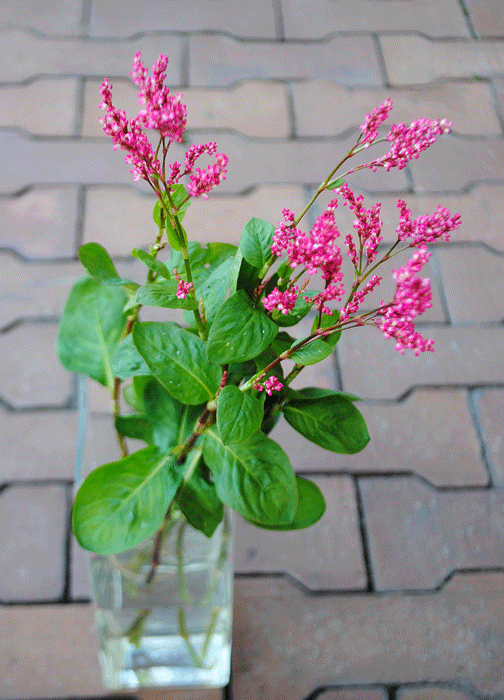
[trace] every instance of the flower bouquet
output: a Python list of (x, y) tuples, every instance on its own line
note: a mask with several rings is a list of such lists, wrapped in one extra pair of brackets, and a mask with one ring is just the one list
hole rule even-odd
[[(82, 245), (78, 254), (87, 274), (74, 285), (62, 316), (57, 353), (67, 370), (89, 376), (109, 389), (117, 434), (118, 460), (96, 468), (80, 485), (73, 509), (73, 530), (80, 545), (95, 554), (91, 566), (106, 683), (112, 687), (165, 684), (224, 685), (228, 681), (232, 590), (231, 542), (232, 510), (261, 529), (286, 530), (309, 527), (324, 515), (324, 497), (314, 482), (297, 476), (285, 451), (267, 435), (281, 417), (308, 440), (332, 452), (349, 454), (363, 450), (370, 438), (354, 395), (313, 387), (294, 389), (292, 383), (305, 367), (322, 361), (332, 353), (343, 331), (371, 325), (395, 342), (396, 351), (432, 352), (434, 343), (415, 330), (414, 319), (431, 306), (430, 281), (418, 275), (430, 256), (426, 246), (457, 228), (461, 219), (444, 208), (413, 220), (406, 203), (400, 199), (396, 241), (383, 251), (379, 202), (368, 209), (346, 181), (358, 169), (401, 168), (450, 130), (448, 121), (420, 119), (409, 126), (395, 123), (385, 137), (378, 134), (392, 107), (390, 99), (367, 114), (352, 149), (330, 171), (300, 214), (284, 209), (278, 226), (254, 217), (243, 228), (239, 246), (213, 242), (205, 246), (191, 241), (182, 223), (193, 198), (204, 197), (226, 177), (227, 158), (210, 143), (189, 146), (183, 163), (169, 161), (170, 144), (183, 141), (187, 111), (180, 94), (172, 95), (164, 84), (167, 58), (160, 54), (149, 77), (138, 52), (133, 61), (132, 79), (139, 89), (139, 114), (130, 120), (112, 104), (112, 87), (106, 79), (101, 86), (103, 128), (117, 148), (123, 149), (135, 180), (144, 179), (157, 196), (153, 214), (153, 245), (147, 250), (131, 251), (147, 268), (144, 285), (119, 276), (108, 253), (98, 242)], [(412, 257), (392, 272), (397, 287), (393, 298), (363, 312), (361, 305), (382, 280), (376, 272), (386, 261), (412, 248)], [(356, 221), (342, 243), (354, 269), (351, 278), (343, 281), (340, 233), (334, 216), (339, 202), (353, 210)], [(326, 189), (335, 194), (308, 234), (299, 226), (304, 216)], [(180, 310), (180, 322), (144, 322), (139, 319), (144, 305)], [(341, 172), (351, 158), (380, 143), (387, 144), (386, 154)], [(143, 440), (145, 448), (129, 453), (128, 438)], [(196, 166), (202, 155), (213, 160), (206, 168)], [(121, 395), (132, 411), (121, 414)], [(301, 321), (304, 329), (300, 336), (295, 327)], [(156, 135), (152, 146), (147, 131)]]

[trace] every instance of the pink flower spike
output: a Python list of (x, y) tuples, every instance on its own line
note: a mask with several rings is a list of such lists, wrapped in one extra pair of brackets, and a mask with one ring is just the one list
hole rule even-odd
[(449, 241), (449, 233), (459, 227), (461, 222), (461, 218), (459, 214), (455, 214), (451, 218), (449, 210), (440, 206), (434, 214), (421, 216), (411, 222), (411, 213), (404, 201), (399, 199), (397, 205), (400, 210), (400, 215), (399, 226), (396, 230), (399, 240), (403, 241), (410, 237), (413, 239), (412, 246), (420, 246), (440, 240)]
[(286, 315), (293, 310), (299, 294), (298, 286), (294, 286), (282, 293), (276, 286), (267, 296), (262, 299), (262, 302), (267, 311), (272, 311), (275, 309)]
[(371, 114), (366, 114), (366, 118), (365, 123), (360, 125), (362, 136), (361, 143), (365, 145), (366, 148), (370, 146), (377, 137), (379, 128), (386, 119), (393, 106), (392, 100), (389, 98), (377, 108), (373, 109)]
[(273, 375), (267, 379), (264, 383), (264, 388), (269, 396), (271, 396), (273, 391), (279, 391), (283, 388), (283, 384), (280, 382), (276, 376)]
[(174, 268), (173, 271), (174, 276), (178, 282), (176, 294), (176, 298), (183, 300), (187, 295), (194, 291), (194, 287), (193, 282), (189, 283), (182, 280), (176, 268)]
[(226, 179), (228, 158), (225, 154), (219, 153), (215, 155), (216, 163), (211, 165), (205, 170), (201, 170), (200, 168), (196, 168), (190, 176), (191, 181), (188, 186), (189, 195), (196, 198), (201, 196), (205, 199), (208, 199), (207, 193), (211, 191), (215, 186), (219, 185), (222, 180)]

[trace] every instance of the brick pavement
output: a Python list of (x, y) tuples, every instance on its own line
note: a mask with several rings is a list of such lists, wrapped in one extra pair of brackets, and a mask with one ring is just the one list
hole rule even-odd
[[(313, 529), (297, 533), (259, 533), (243, 522), (237, 523), (233, 681), (228, 690), (137, 694), (146, 700), (445, 700), (502, 700), (504, 696), (504, 500), (504, 303), (504, 12), (501, 0), (264, 0), (254, 3), (237, 0), (125, 0), (119, 5), (112, 0), (3, 0), (0, 21), (0, 261), (1, 267), (0, 366), (0, 698), (10, 699), (104, 697), (99, 680), (84, 558), (67, 532), (72, 489), (76, 411), (75, 382), (58, 365), (53, 352), (58, 317), (71, 284), (81, 273), (75, 254), (82, 241), (101, 241), (133, 277), (139, 268), (126, 262), (132, 247), (148, 245), (151, 195), (132, 181), (119, 153), (114, 153), (96, 125), (99, 82), (107, 75), (115, 84), (117, 99), (126, 109), (135, 102), (134, 91), (124, 78), (137, 49), (150, 66), (160, 52), (169, 54), (168, 83), (184, 93), (189, 109), (189, 136), (197, 141), (214, 140), (230, 156), (229, 176), (221, 190), (190, 207), (186, 226), (201, 243), (215, 238), (237, 244), (242, 225), (253, 215), (277, 222), (283, 206), (299, 211), (332, 162), (350, 141), (364, 114), (389, 95), (395, 100), (395, 121), (441, 116), (454, 121), (453, 133), (400, 173), (358, 173), (352, 181), (357, 190), (383, 202), (384, 242), (394, 238), (397, 196), (405, 196), (415, 217), (442, 204), (464, 217), (452, 244), (437, 244), (429, 265), (436, 301), (421, 328), (437, 342), (434, 355), (401, 357), (383, 337), (367, 332), (344, 335), (332, 360), (307, 368), (301, 382), (358, 393), (373, 438), (363, 454), (337, 456), (301, 441), (285, 422), (272, 435), (290, 451), (295, 468), (318, 482), (330, 507)], [(94, 389), (91, 399), (95, 411), (105, 409), (108, 399)], [(111, 449), (107, 421), (97, 435), (103, 450)], [(341, 220), (352, 226), (347, 208)]]

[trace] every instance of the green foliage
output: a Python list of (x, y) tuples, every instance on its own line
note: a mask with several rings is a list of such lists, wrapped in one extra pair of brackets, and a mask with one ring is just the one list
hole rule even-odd
[(193, 310), (198, 308), (198, 303), (192, 296), (187, 296), (183, 299), (179, 299), (176, 295), (178, 284), (176, 280), (171, 280), (159, 283), (150, 283), (140, 287), (136, 292), (136, 303), (148, 306), (155, 306), (165, 308), (182, 309)]
[(113, 355), (111, 363), (111, 367), (113, 374), (123, 380), (135, 376), (149, 375), (151, 373), (149, 368), (140, 354), (134, 345), (132, 335), (128, 334), (117, 347)]
[(212, 473), (217, 493), (221, 500), (244, 517), (258, 523), (275, 525), (292, 522), (296, 512), (298, 499), (296, 479), (287, 455), (278, 444), (259, 431), (242, 442), (229, 445), (225, 445), (216, 431), (211, 428), (206, 431), (203, 443), (203, 453), (205, 461)]
[(253, 395), (242, 391), (234, 385), (228, 385), (223, 388), (218, 397), (217, 406), (217, 428), (221, 439), (224, 444), (230, 444), (243, 441), (248, 438), (259, 429), (263, 418), (263, 407), (261, 401)]
[(284, 530), (303, 529), (309, 527), (317, 522), (323, 515), (326, 509), (326, 504), (322, 493), (316, 484), (302, 477), (296, 476), (298, 491), (298, 505), (293, 519), (289, 524), (271, 525), (267, 525), (255, 522), (255, 525), (262, 528), (274, 530)]
[(171, 280), (171, 276), (170, 272), (165, 264), (158, 260), (152, 255), (140, 249), (135, 248), (132, 252), (132, 256), (137, 258), (143, 263), (151, 270), (160, 276), (167, 280)]
[(107, 387), (113, 388), (114, 376), (111, 367), (112, 358), (126, 327), (128, 317), (122, 312), (128, 296), (120, 287), (104, 286), (92, 278), (84, 277), (77, 281), (71, 291), (63, 312), (57, 340), (57, 353), (62, 364), (68, 371), (85, 374)]
[(86, 271), (94, 280), (105, 284), (118, 285), (123, 285), (134, 284), (128, 279), (120, 278), (116, 270), (113, 262), (107, 251), (99, 243), (91, 242), (80, 247), (78, 254), (81, 262)]
[(337, 453), (352, 454), (361, 450), (366, 446), (370, 439), (364, 419), (360, 413), (353, 404), (355, 397), (338, 392), (329, 392), (319, 395), (310, 388), (308, 390), (294, 391), (290, 389), (287, 393), (287, 400), (283, 406), (282, 410), (287, 421), (292, 427), (306, 438), (323, 448)]
[(193, 527), (203, 532), (207, 537), (211, 537), (216, 528), (222, 520), (223, 514), (223, 504), (217, 494), (215, 487), (209, 480), (206, 474), (208, 470), (201, 456), (201, 450), (197, 450), (191, 454), (189, 468), (175, 499), (184, 514)]
[(270, 249), (275, 229), (273, 225), (256, 217), (250, 219), (243, 229), (240, 240), (240, 250), (245, 260), (253, 267), (260, 269), (269, 261), (272, 255)]

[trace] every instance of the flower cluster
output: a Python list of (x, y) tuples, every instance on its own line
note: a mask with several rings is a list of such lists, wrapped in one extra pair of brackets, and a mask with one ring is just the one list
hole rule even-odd
[(435, 241), (441, 239), (449, 242), (449, 233), (459, 227), (461, 218), (458, 213), (451, 217), (449, 210), (440, 206), (434, 214), (421, 216), (413, 221), (411, 219), (411, 212), (404, 201), (399, 198), (397, 207), (400, 209), (400, 217), (399, 226), (396, 230), (399, 240), (403, 241), (411, 237), (414, 241), (409, 245), (417, 246)]
[(283, 387), (283, 385), (276, 376), (272, 375), (261, 384), (261, 381), (265, 374), (259, 376), (253, 385), (254, 390), (259, 391), (265, 390), (268, 395), (271, 396), (273, 391), (280, 391)]
[(387, 118), (389, 113), (393, 106), (392, 100), (389, 98), (377, 108), (373, 109), (371, 113), (366, 114), (365, 123), (360, 126), (362, 134), (360, 141), (367, 149), (375, 140), (378, 134), (378, 130), (381, 125)]
[[(137, 52), (134, 58), (130, 75), (134, 83), (140, 88), (138, 94), (140, 109), (138, 116), (128, 121), (124, 112), (114, 107), (112, 103), (112, 87), (106, 78), (101, 87), (102, 101), (99, 106), (107, 112), (101, 120), (105, 132), (112, 140), (115, 149), (120, 148), (128, 152), (125, 161), (134, 165), (132, 172), (135, 180), (143, 179), (149, 182), (159, 196), (158, 180), (167, 185), (176, 185), (185, 174), (190, 176), (188, 191), (190, 196), (208, 198), (207, 194), (226, 177), (228, 159), (225, 154), (216, 153), (216, 143), (192, 145), (185, 155), (185, 170), (178, 161), (168, 165), (171, 174), (166, 176), (164, 162), (170, 142), (182, 142), (187, 120), (187, 108), (182, 102), (182, 94), (171, 95), (164, 83), (168, 58), (161, 54), (154, 64), (151, 77), (141, 60), (141, 53)], [(154, 129), (159, 133), (163, 156), (163, 167), (157, 156), (158, 148), (155, 152), (142, 128)], [(209, 155), (215, 154), (215, 163), (204, 169), (194, 167), (196, 159), (205, 153)]]
[(176, 296), (179, 299), (183, 300), (187, 295), (194, 291), (194, 284), (191, 282), (185, 282), (180, 276), (180, 275), (175, 267), (172, 272), (178, 283), (177, 287)]
[(299, 288), (295, 285), (294, 285), (284, 292), (280, 291), (277, 287), (269, 294), (262, 299), (262, 302), (267, 311), (272, 311), (275, 309), (285, 315), (294, 309), (295, 304), (299, 295)]
[[(368, 264), (372, 263), (375, 259), (379, 243), (383, 240), (381, 236), (382, 223), (379, 218), (381, 206), (381, 203), (377, 203), (369, 210), (365, 209), (362, 204), (363, 200), (362, 194), (356, 197), (347, 184), (345, 182), (338, 190), (344, 198), (344, 205), (348, 205), (351, 210), (355, 213), (357, 218), (354, 223), (353, 228), (357, 231), (360, 247), (366, 250), (367, 260)], [(352, 235), (348, 234), (345, 240), (349, 255), (355, 268), (358, 269), (360, 263), (359, 258)]]

